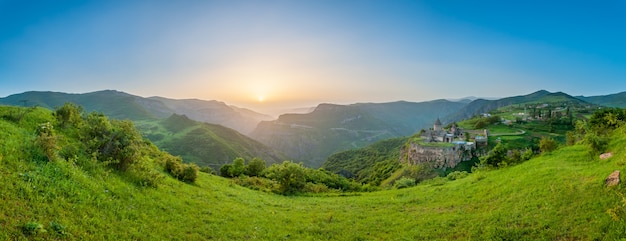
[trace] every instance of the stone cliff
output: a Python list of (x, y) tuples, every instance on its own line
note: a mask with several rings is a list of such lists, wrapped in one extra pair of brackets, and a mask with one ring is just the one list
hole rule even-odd
[(401, 148), (400, 162), (406, 163), (410, 165), (429, 163), (433, 165), (433, 168), (453, 168), (460, 162), (469, 160), (475, 156), (475, 150), (468, 146), (461, 144), (456, 144), (449, 146), (437, 146), (421, 145), (415, 142), (411, 142)]

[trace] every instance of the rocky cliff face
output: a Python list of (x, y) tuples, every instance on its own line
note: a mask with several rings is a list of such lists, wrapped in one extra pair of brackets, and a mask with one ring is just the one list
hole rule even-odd
[(400, 162), (403, 162), (412, 165), (427, 163), (432, 164), (434, 168), (454, 168), (459, 162), (470, 160), (473, 156), (472, 150), (466, 150), (465, 146), (461, 145), (449, 146), (450, 147), (430, 146), (426, 146), (411, 142), (401, 149)]

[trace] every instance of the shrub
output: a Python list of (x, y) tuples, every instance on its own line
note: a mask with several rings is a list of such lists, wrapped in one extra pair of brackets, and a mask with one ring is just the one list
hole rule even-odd
[(447, 175), (447, 179), (450, 180), (456, 180), (464, 178), (468, 176), (469, 174), (469, 173), (465, 171), (459, 172), (461, 171), (455, 171), (453, 172), (452, 172)]
[(540, 150), (542, 153), (545, 152), (550, 152), (557, 149), (558, 145), (558, 143), (553, 139), (549, 137), (545, 137), (545, 136), (541, 138), (539, 145)]
[(303, 189), (305, 192), (312, 193), (322, 193), (327, 192), (330, 190), (326, 185), (319, 183), (320, 184), (310, 183), (310, 182), (305, 184)]
[(220, 167), (219, 172), (220, 176), (225, 177), (232, 177), (230, 173), (231, 173), (230, 170), (232, 168), (232, 164), (225, 164)]
[(50, 222), (50, 227), (57, 235), (61, 235), (63, 236), (68, 235), (70, 234), (66, 231), (66, 227), (63, 225), (53, 221), (54, 222)]
[(267, 192), (273, 192), (278, 190), (279, 188), (279, 184), (275, 181), (266, 178), (258, 177), (253, 177), (244, 176), (237, 178), (233, 179), (233, 181), (239, 185), (255, 190), (257, 190)]
[(36, 222), (28, 222), (22, 226), (22, 230), (24, 234), (29, 235), (36, 235), (41, 233), (45, 233), (46, 231), (43, 226), (43, 225)]
[(150, 187), (157, 187), (161, 183), (164, 178), (164, 176), (150, 165), (147, 157), (144, 157), (145, 160), (143, 160), (132, 165), (127, 171), (128, 174), (133, 181), (137, 184), (141, 186)]
[(216, 173), (211, 167), (207, 166), (200, 168), (199, 171), (202, 172), (215, 175)]
[(192, 183), (193, 182), (197, 179), (199, 168), (196, 164), (192, 163), (188, 164), (184, 164), (183, 172), (182, 173), (180, 178), (179, 179), (183, 181)]
[(165, 165), (165, 170), (169, 173), (174, 177), (182, 181), (189, 182), (195, 182), (199, 171), (199, 167), (194, 163), (186, 164), (183, 163), (181, 157), (168, 156)]
[(134, 161), (138, 159), (140, 150), (144, 145), (143, 139), (141, 135), (134, 126), (132, 122), (127, 120), (121, 121), (117, 120), (109, 121), (107, 117), (101, 114), (95, 113), (90, 113), (86, 119), (86, 125), (83, 126), (82, 135), (82, 139), (87, 145), (89, 152), (96, 154), (99, 161), (103, 161), (118, 170), (124, 171), (132, 165)]
[(301, 163), (297, 164), (290, 161), (285, 161), (281, 164), (274, 164), (268, 168), (264, 172), (264, 176), (272, 180), (277, 181), (280, 185), (279, 193), (284, 194), (291, 194), (302, 191), (305, 184), (306, 184), (305, 173), (305, 169)]
[(49, 121), (45, 123), (40, 125), (37, 131), (38, 136), (36, 140), (37, 145), (44, 153), (49, 161), (53, 161), (57, 159), (57, 153), (60, 148), (57, 145), (57, 139), (54, 134), (54, 130), (52, 125)]
[(404, 177), (397, 180), (395, 181), (394, 186), (398, 189), (410, 187), (414, 186), (416, 183), (415, 179)]
[(61, 107), (56, 109), (54, 114), (56, 117), (59, 124), (63, 127), (67, 127), (72, 126), (76, 127), (82, 124), (83, 119), (82, 118), (82, 111), (83, 113), (82, 107), (69, 102), (67, 102)]
[(253, 158), (248, 164), (245, 168), (245, 174), (249, 176), (259, 176), (266, 167), (266, 162), (263, 160), (259, 158)]
[(237, 177), (243, 175), (245, 172), (246, 167), (245, 165), (245, 161), (243, 158), (239, 157), (235, 159), (234, 158), (233, 163), (229, 170), (231, 178), (232, 177)]
[(505, 161), (507, 152), (507, 150), (503, 143), (498, 143), (486, 156), (480, 157), (480, 160), (481, 164), (492, 166), (498, 166), (499, 163)]

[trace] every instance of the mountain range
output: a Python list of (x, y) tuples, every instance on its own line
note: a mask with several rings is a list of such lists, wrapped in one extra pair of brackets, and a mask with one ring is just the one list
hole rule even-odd
[(56, 92), (46, 92), (34, 91), (11, 95), (0, 99), (0, 104), (11, 105), (39, 106), (51, 109), (61, 106), (67, 102), (75, 103), (83, 107), (87, 112), (96, 111), (101, 112), (113, 118), (134, 120), (157, 119), (167, 118), (173, 114), (185, 115), (194, 120), (223, 126), (234, 129), (242, 133), (247, 134), (253, 130), (260, 121), (274, 119), (270, 116), (258, 113), (248, 109), (228, 105), (223, 102), (212, 100), (208, 101), (195, 99), (188, 99), (180, 100), (161, 97), (153, 97), (145, 98), (114, 90), (105, 90), (82, 94), (72, 94)]
[(432, 124), (436, 118), (454, 113), (466, 105), (460, 102), (453, 102), (445, 100), (437, 100), (433, 101), (416, 103), (403, 101), (386, 103), (361, 103), (349, 105), (321, 104), (311, 113), (303, 114), (283, 114), (277, 120), (261, 122), (250, 135), (259, 141), (284, 153), (288, 156), (309, 166), (318, 167), (324, 162), (326, 158), (335, 152), (362, 147), (380, 140), (401, 136), (410, 135)]
[[(247, 135), (269, 148), (259, 152), (243, 150), (250, 145), (236, 145), (239, 150), (235, 152), (224, 150), (224, 153), (246, 153), (275, 158), (288, 158), (312, 167), (319, 167), (332, 153), (363, 147), (383, 139), (412, 135), (420, 130), (429, 128), (438, 117), (446, 124), (469, 118), (507, 105), (541, 103), (567, 103), (579, 105), (596, 105), (626, 108), (626, 92), (609, 95), (588, 97), (580, 96), (574, 97), (562, 92), (550, 92), (542, 90), (529, 94), (498, 99), (464, 98), (458, 101), (438, 100), (423, 102), (356, 103), (348, 105), (320, 104), (311, 111), (303, 111), (299, 114), (282, 114), (275, 120), (270, 116), (266, 115), (213, 100), (209, 101), (194, 99), (177, 100), (160, 97), (145, 98), (113, 90), (106, 90), (82, 94), (73, 94), (54, 92), (27, 92), (0, 98), (0, 104), (13, 105), (40, 106), (52, 109), (62, 105), (66, 102), (73, 102), (82, 106), (87, 111), (98, 111), (117, 119), (130, 119), (137, 122), (146, 121), (155, 123), (173, 115), (184, 116), (190, 120), (213, 124), (211, 128), (228, 127), (246, 135), (234, 135), (226, 130), (206, 132), (203, 138), (207, 139), (207, 143), (225, 143), (214, 138), (229, 132), (227, 143), (251, 143)], [(214, 166), (224, 162), (191, 155), (191, 159)], [(179, 134), (175, 139), (167, 140), (183, 142), (186, 137)], [(162, 140), (151, 139), (165, 149), (168, 149)], [(190, 155), (179, 151), (178, 155)], [(195, 135), (199, 131), (207, 126), (196, 130)], [(140, 125), (139, 129), (147, 130)]]

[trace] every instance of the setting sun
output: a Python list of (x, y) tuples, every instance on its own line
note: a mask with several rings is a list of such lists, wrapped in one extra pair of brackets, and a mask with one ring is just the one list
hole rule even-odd
[(263, 102), (265, 99), (265, 97), (261, 95), (257, 96), (258, 103), (259, 102)]

